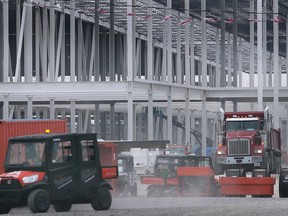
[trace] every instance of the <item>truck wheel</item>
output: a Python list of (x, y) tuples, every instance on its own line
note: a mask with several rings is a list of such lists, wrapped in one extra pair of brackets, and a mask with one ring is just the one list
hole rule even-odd
[(71, 207), (72, 207), (72, 203), (71, 203), (67, 201), (60, 201), (62, 202), (58, 202), (54, 204), (53, 203), (53, 207), (56, 212), (65, 212), (70, 211)]
[(286, 170), (282, 170), (281, 168), (279, 176), (279, 197), (282, 198), (287, 198), (288, 196), (288, 183), (286, 179), (287, 173), (287, 171)]
[(10, 206), (2, 205), (0, 205), (0, 214), (8, 214), (10, 212), (11, 208)]
[(32, 213), (42, 213), (47, 212), (50, 206), (51, 202), (50, 196), (48, 192), (46, 190), (42, 189), (36, 189), (31, 192), (28, 197), (28, 206)]
[(112, 203), (112, 198), (110, 193), (108, 189), (102, 187), (98, 189), (97, 197), (91, 200), (91, 205), (94, 210), (105, 210), (109, 209)]

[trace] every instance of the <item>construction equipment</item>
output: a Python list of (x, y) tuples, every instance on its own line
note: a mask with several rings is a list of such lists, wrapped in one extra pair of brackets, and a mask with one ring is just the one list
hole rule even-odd
[(134, 163), (133, 161), (134, 159), (132, 155), (119, 154), (118, 157), (118, 162), (119, 176), (117, 180), (117, 187), (119, 195), (126, 196), (130, 195), (133, 196), (137, 196), (137, 174), (135, 169), (134, 168)]
[(220, 116), (219, 121), (217, 135), (218, 147), (216, 157), (216, 164), (221, 167), (222, 173), (224, 170), (228, 173), (230, 169), (241, 169), (241, 176), (245, 176), (246, 171), (252, 172), (255, 177), (258, 170), (265, 170), (265, 176), (269, 176), (273, 173), (279, 173), (281, 165), (281, 139), (280, 130), (273, 128), (272, 119), (272, 115), (270, 115), (267, 107), (264, 111), (254, 112), (227, 112), (225, 113), (221, 108), (219, 116)]
[(110, 192), (113, 189), (105, 179), (118, 178), (118, 170), (117, 166), (101, 167), (99, 156), (99, 147), (96, 134), (92, 133), (86, 134), (67, 133), (63, 134), (45, 134), (10, 138), (5, 161), (5, 173), (0, 175), (0, 214), (7, 214), (12, 208), (27, 205), (32, 213), (42, 213), (47, 211), (52, 203), (56, 212), (65, 212), (70, 210), (73, 204), (90, 203), (94, 210), (106, 210), (110, 208), (112, 200)]
[(219, 196), (219, 187), (217, 179), (215, 177), (211, 159), (212, 158), (204, 156), (186, 155), (160, 155), (156, 158), (154, 170), (154, 175), (148, 176), (141, 176), (140, 183), (149, 185), (146, 190), (148, 197), (173, 196)]
[[(246, 195), (272, 197), (274, 190), (275, 178), (270, 176), (273, 173), (279, 173), (281, 166), (281, 139), (280, 130), (273, 128), (272, 120), (272, 116), (266, 107), (264, 111), (232, 112), (224, 112), (224, 110), (220, 108), (217, 134), (218, 148), (217, 147), (215, 169), (217, 170), (217, 174), (224, 174), (227, 176), (220, 177), (219, 181), (222, 195)], [(251, 172), (251, 177), (246, 176), (247, 172)]]

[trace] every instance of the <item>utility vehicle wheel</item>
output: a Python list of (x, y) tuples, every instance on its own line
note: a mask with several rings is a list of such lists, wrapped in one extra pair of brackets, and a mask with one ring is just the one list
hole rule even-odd
[(2, 205), (0, 205), (0, 214), (8, 214), (10, 212), (11, 208), (10, 206)]
[(72, 203), (71, 203), (67, 201), (63, 201), (53, 204), (53, 207), (56, 212), (65, 212), (70, 211), (71, 207), (72, 207)]
[(46, 190), (42, 189), (36, 189), (29, 194), (28, 199), (28, 206), (32, 213), (42, 213), (47, 212), (50, 206), (51, 202), (50, 196), (48, 192)]
[(99, 188), (97, 195), (98, 196), (91, 200), (91, 205), (94, 210), (105, 210), (109, 209), (112, 203), (112, 198), (109, 190), (105, 188), (101, 187), (103, 188)]
[(131, 196), (137, 196), (137, 185), (135, 182), (130, 192)]

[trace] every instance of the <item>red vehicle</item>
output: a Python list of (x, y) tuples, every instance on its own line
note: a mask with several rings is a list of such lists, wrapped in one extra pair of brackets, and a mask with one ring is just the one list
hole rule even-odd
[(223, 174), (226, 170), (226, 176), (230, 176), (238, 172), (238, 176), (245, 177), (247, 171), (252, 172), (252, 176), (256, 176), (258, 172), (262, 173), (262, 176), (270, 176), (271, 173), (279, 173), (281, 166), (281, 139), (280, 130), (273, 128), (272, 116), (268, 111), (268, 107), (264, 111), (244, 112), (225, 112), (221, 108), (219, 114), (219, 121), (217, 135), (218, 146), (216, 156), (215, 169), (217, 170), (217, 174)]

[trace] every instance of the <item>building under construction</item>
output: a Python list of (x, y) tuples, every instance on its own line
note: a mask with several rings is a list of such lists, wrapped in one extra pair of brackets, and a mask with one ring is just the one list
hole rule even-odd
[(217, 111), (219, 106), (228, 111), (264, 110), (267, 105), (274, 116), (274, 125), (282, 129), (282, 146), (287, 149), (288, 83), (287, 65), (288, 61), (288, 27), (287, 22), (288, 2), (284, 0), (157, 0), (45, 0), (0, 0), (0, 86), (1, 118), (5, 120), (10, 119), (47, 119), (67, 118), (71, 132), (97, 132), (99, 138), (113, 140), (168, 140), (172, 143), (196, 144), (199, 136), (203, 144), (202, 153), (206, 150), (206, 143), (213, 142)]

